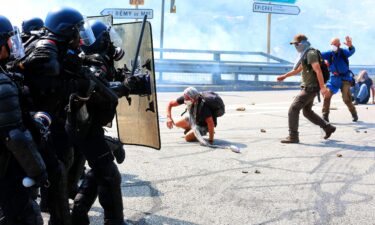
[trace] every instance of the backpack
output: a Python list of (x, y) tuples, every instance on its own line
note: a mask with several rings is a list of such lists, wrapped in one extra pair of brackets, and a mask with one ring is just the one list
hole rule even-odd
[(312, 48), (308, 49), (310, 50), (307, 50), (303, 57), (303, 63), (307, 66), (308, 70), (312, 70), (312, 66), (311, 65), (307, 63), (307, 53), (311, 50), (315, 51), (318, 55), (318, 58), (319, 62), (323, 77), (324, 83), (325, 83), (329, 80), (330, 76), (330, 74), (329, 69), (322, 56), (320, 51), (316, 49)]
[(224, 115), (225, 113), (225, 105), (222, 99), (217, 93), (211, 91), (201, 92), (202, 100), (210, 109), (213, 113), (213, 116), (216, 117), (220, 117)]

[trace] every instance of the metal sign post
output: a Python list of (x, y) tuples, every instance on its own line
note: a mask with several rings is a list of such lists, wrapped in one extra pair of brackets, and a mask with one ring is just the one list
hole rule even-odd
[[(271, 17), (272, 17), (271, 13), (268, 13), (267, 24), (267, 54), (270, 54), (271, 52)], [(270, 62), (270, 60), (271, 59), (267, 58), (267, 62)]]
[[(297, 15), (300, 13), (300, 9), (298, 6), (290, 5), (286, 5), (272, 4), (269, 2), (279, 2), (293, 4), (297, 1), (295, 0), (256, 0), (259, 1), (266, 1), (270, 3), (254, 2), (253, 5), (253, 12), (262, 13), (267, 13), (267, 54), (271, 54), (271, 24), (272, 14), (282, 14), (293, 15)], [(269, 63), (269, 58), (267, 60)]]

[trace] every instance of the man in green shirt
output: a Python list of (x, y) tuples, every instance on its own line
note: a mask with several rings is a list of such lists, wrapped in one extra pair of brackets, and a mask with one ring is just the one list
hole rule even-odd
[[(281, 143), (299, 143), (299, 132), (298, 134), (299, 117), (300, 111), (303, 110), (303, 115), (314, 124), (318, 125), (325, 131), (325, 135), (324, 139), (327, 139), (335, 132), (336, 128), (324, 120), (313, 111), (312, 108), (314, 100), (320, 90), (323, 96), (327, 94), (328, 90), (325, 86), (320, 64), (320, 57), (316, 50), (310, 48), (310, 44), (306, 36), (298, 33), (290, 44), (293, 44), (300, 55), (300, 59), (291, 71), (276, 78), (280, 82), (288, 77), (296, 75), (302, 72), (302, 76), (301, 91), (295, 98), (289, 109), (288, 115), (289, 121), (289, 136), (281, 141)], [(308, 60), (304, 60), (305, 57)]]

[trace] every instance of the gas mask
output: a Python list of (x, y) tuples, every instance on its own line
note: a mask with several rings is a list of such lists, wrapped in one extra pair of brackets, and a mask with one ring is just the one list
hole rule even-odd
[(193, 105), (193, 101), (191, 100), (185, 100), (184, 103), (189, 107), (191, 107)]

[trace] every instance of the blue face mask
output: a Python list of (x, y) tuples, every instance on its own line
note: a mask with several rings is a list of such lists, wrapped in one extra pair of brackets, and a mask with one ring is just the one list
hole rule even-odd
[(307, 41), (303, 41), (297, 44), (295, 44), (295, 49), (296, 47), (297, 52), (301, 53), (305, 51), (306, 49), (310, 47), (310, 43)]

